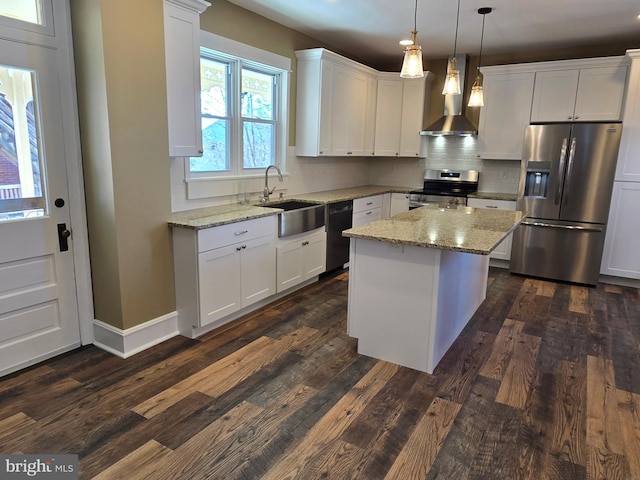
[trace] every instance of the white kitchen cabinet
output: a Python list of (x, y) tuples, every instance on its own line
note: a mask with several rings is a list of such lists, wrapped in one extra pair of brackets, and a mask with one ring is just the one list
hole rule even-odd
[(202, 141), (200, 98), (200, 25), (199, 16), (211, 3), (200, 0), (163, 0), (165, 52), (169, 143), (169, 156), (174, 157), (201, 156), (203, 152)]
[(638, 205), (640, 205), (640, 182), (621, 182), (615, 181), (614, 185), (606, 233), (600, 274), (636, 279), (640, 279), (640, 250), (637, 245), (640, 234), (640, 222), (638, 222)]
[(640, 182), (640, 49), (636, 49), (627, 51), (627, 55), (631, 60), (627, 94), (624, 109), (623, 126), (619, 153), (615, 177), (616, 181), (623, 181)]
[(499, 67), (484, 67), (480, 70), (483, 72), (484, 105), (481, 109), (480, 114), (478, 133), (478, 142), (479, 156), (484, 159), (509, 160), (520, 160), (522, 156), (525, 126), (529, 124), (530, 113), (534, 82), (534, 72), (524, 72), (512, 71), (511, 66), (501, 66)]
[(275, 244), (277, 220), (276, 215), (198, 230), (174, 227), (173, 233), (176, 298), (180, 331), (191, 337), (193, 327), (217, 326), (225, 323), (230, 315), (276, 293), (276, 255)]
[[(505, 210), (516, 211), (516, 202), (507, 200), (482, 199), (478, 198), (467, 198), (467, 206), (477, 208), (483, 208)], [(510, 261), (510, 257), (512, 242), (512, 234), (509, 234), (496, 248), (490, 255), (491, 258)]]
[(372, 196), (359, 198), (353, 200), (352, 223), (352, 227), (356, 227), (364, 225), (383, 218), (383, 213), (384, 195), (376, 195)]
[(566, 69), (536, 72), (531, 117), (531, 123), (573, 121), (587, 122), (592, 121), (619, 121), (622, 116), (622, 108), (627, 76), (627, 65), (621, 64), (607, 66), (575, 69)]
[(326, 271), (326, 234), (325, 227), (291, 237), (279, 240), (276, 248), (277, 280), (277, 292), (279, 293), (314, 277)]
[(371, 80), (375, 78), (376, 71), (358, 63), (324, 49), (296, 50), (297, 66), (296, 153), (301, 156), (357, 156), (370, 155), (371, 148), (365, 151), (365, 146), (370, 139), (373, 126), (367, 119), (369, 103), (376, 92), (369, 91), (376, 86)]
[(366, 112), (365, 120), (364, 143), (364, 156), (373, 156), (375, 153), (375, 136), (377, 92), (378, 85), (377, 78), (369, 76), (367, 80), (367, 89)]
[(378, 82), (374, 151), (376, 156), (391, 156), (414, 157), (420, 156), (420, 147), (421, 139), (419, 133), (422, 127), (425, 104), (432, 77), (428, 72), (424, 77), (416, 79), (403, 79), (396, 73), (381, 73)]
[(390, 193), (390, 200), (389, 218), (400, 213), (407, 212), (409, 209), (409, 193)]

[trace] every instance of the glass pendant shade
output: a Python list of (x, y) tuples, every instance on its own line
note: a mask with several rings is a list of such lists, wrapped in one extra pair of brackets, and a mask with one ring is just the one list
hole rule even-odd
[(479, 107), (484, 106), (483, 95), (483, 88), (481, 78), (479, 74), (475, 80), (473, 85), (471, 91), (468, 104), (469, 107)]
[(457, 69), (457, 62), (454, 56), (449, 63), (445, 80), (444, 87), (442, 93), (444, 95), (448, 95), (450, 94), (457, 95), (461, 94), (460, 77), (460, 73)]
[(400, 75), (403, 78), (420, 78), (424, 76), (421, 46), (413, 44), (415, 45), (406, 46), (403, 63)]

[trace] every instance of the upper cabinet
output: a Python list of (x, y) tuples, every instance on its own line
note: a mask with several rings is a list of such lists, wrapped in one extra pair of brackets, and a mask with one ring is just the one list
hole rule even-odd
[(620, 121), (622, 116), (622, 106), (627, 76), (627, 66), (618, 59), (606, 61), (614, 65), (544, 71), (536, 72), (531, 118), (531, 123), (574, 121), (584, 122), (597, 121)]
[(200, 98), (200, 25), (199, 16), (211, 3), (200, 0), (164, 0), (163, 4), (168, 118), (169, 148), (169, 156), (174, 157), (203, 156), (202, 140)]
[(534, 83), (534, 73), (513, 71), (508, 65), (498, 67), (483, 67), (484, 107), (481, 107), (478, 134), (479, 156), (484, 159), (515, 160), (521, 159), (524, 139), (524, 130), (529, 121)]
[(425, 108), (425, 102), (429, 101), (428, 93), (433, 75), (427, 72), (424, 77), (416, 79), (403, 79), (396, 73), (381, 73), (378, 82), (377, 106), (376, 111), (375, 146), (374, 151), (376, 156), (389, 156), (416, 157), (420, 155), (420, 145), (421, 141), (419, 133), (422, 127)]
[(360, 156), (372, 154), (371, 141), (374, 124), (366, 119), (372, 115), (372, 102), (375, 97), (375, 80), (376, 71), (324, 49), (296, 50), (297, 66), (296, 153), (301, 156)]
[(486, 159), (521, 160), (525, 126), (530, 123), (616, 121), (621, 119), (628, 69), (628, 58), (615, 57), (531, 63), (486, 67), (481, 68), (484, 78), (484, 100), (485, 106), (481, 108), (478, 138), (479, 156)]
[(625, 104), (623, 122), (623, 127), (615, 179), (618, 181), (623, 181), (640, 182), (640, 49), (630, 50), (627, 53), (631, 61), (627, 96)]

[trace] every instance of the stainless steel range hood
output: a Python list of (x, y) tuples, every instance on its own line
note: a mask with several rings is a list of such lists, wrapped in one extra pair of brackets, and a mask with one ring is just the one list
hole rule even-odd
[[(424, 127), (420, 134), (426, 136), (439, 136), (443, 135), (458, 136), (469, 136), (477, 134), (477, 128), (463, 115), (463, 104), (466, 69), (468, 58), (466, 54), (456, 55), (457, 66), (460, 72), (462, 94), (458, 95), (445, 95), (445, 100), (444, 115), (435, 122), (430, 125)], [(450, 62), (453, 56), (449, 56)]]

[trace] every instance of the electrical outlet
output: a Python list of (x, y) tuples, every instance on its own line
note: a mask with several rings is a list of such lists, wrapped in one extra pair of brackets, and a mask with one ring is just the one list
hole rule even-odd
[(501, 178), (504, 179), (508, 179), (508, 172), (509, 174), (508, 170), (502, 170), (501, 173)]

